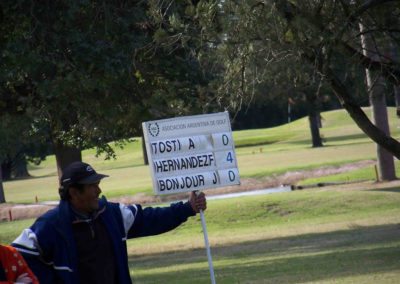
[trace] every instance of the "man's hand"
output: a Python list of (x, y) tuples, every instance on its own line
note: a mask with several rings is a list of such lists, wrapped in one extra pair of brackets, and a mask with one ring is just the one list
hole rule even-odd
[(189, 203), (190, 203), (192, 208), (194, 212), (199, 213), (200, 211), (201, 210), (205, 211), (207, 207), (205, 194), (202, 192), (201, 192), (197, 194), (195, 192), (191, 192), (189, 199)]

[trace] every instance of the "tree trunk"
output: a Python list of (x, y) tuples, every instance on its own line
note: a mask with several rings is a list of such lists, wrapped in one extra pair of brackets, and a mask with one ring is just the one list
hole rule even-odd
[(397, 117), (399, 117), (400, 119), (400, 86), (394, 86), (394, 94), (396, 106), (396, 113)]
[(15, 159), (14, 158), (13, 173), (13, 177), (16, 178), (23, 178), (30, 177), (30, 175), (27, 168), (27, 163), (26, 158), (24, 154), (20, 154), (22, 155), (17, 155)]
[(3, 185), (2, 175), (2, 171), (0, 167), (0, 204), (3, 203), (5, 203), (6, 202), (5, 197)]
[(60, 141), (56, 141), (58, 142), (54, 142), (54, 149), (56, 160), (59, 179), (62, 175), (62, 170), (68, 165), (73, 162), (78, 161), (82, 161), (82, 159), (81, 150), (77, 148), (68, 146), (66, 146)]
[(312, 147), (322, 147), (323, 145), (322, 140), (320, 134), (319, 128), (320, 123), (319, 116), (320, 115), (318, 111), (315, 111), (311, 113), (308, 115), (310, 127), (312, 139)]
[[(383, 80), (381, 76), (378, 80), (382, 82), (378, 83), (377, 81), (370, 91), (370, 98), (372, 115), (372, 119), (375, 125), (381, 129), (386, 135), (390, 135), (385, 95), (383, 91), (384, 86), (382, 86)], [(394, 162), (393, 157), (388, 151), (378, 144), (376, 144), (379, 180), (383, 181), (386, 180), (395, 180), (396, 178)]]
[[(400, 117), (400, 86), (397, 82), (393, 84), (393, 91), (396, 107), (396, 114), (399, 119)], [(391, 61), (395, 62), (399, 62), (400, 61), (400, 57), (396, 46), (391, 40), (390, 45), (390, 57)]]
[(12, 164), (10, 160), (8, 159), (6, 159), (1, 165), (2, 176), (2, 180), (6, 181), (11, 180)]
[(327, 80), (331, 86), (335, 94), (338, 98), (340, 102), (360, 129), (369, 137), (375, 142), (383, 147), (396, 157), (398, 159), (400, 159), (400, 143), (396, 140), (385, 133), (379, 128), (374, 125), (367, 116), (361, 108), (357, 102), (355, 102), (351, 95), (341, 81), (329, 67), (325, 65), (325, 69), (320, 69), (320, 72), (325, 74)]
[(144, 162), (144, 165), (148, 165), (149, 164), (146, 148), (144, 136), (143, 131), (142, 133), (142, 137), (141, 135), (142, 141), (142, 150)]
[[(372, 112), (372, 120), (375, 125), (383, 131), (386, 135), (390, 135), (385, 94), (385, 82), (383, 77), (379, 74), (373, 75), (372, 71), (366, 68), (366, 77), (367, 85)], [(380, 181), (387, 180), (392, 180), (396, 179), (393, 156), (385, 149), (381, 145), (377, 144), (377, 158), (379, 179)], [(364, 55), (369, 58), (373, 59), (376, 61), (380, 60), (375, 44), (369, 34), (366, 33), (361, 35), (361, 43)], [(365, 32), (364, 27), (360, 22), (360, 32)]]
[(321, 81), (316, 91), (307, 93), (306, 96), (308, 111), (308, 115), (310, 128), (312, 139), (312, 147), (322, 147), (323, 145), (322, 140), (320, 134), (320, 128), (321, 124), (319, 108), (319, 96), (321, 84)]

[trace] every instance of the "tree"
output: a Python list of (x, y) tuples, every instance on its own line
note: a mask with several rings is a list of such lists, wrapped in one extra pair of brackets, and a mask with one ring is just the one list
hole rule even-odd
[[(386, 104), (385, 87), (385, 80), (379, 73), (374, 76), (371, 71), (367, 67), (366, 72), (366, 85), (368, 90), (370, 102), (372, 110), (372, 119), (375, 125), (387, 135), (391, 135), (390, 134)], [(392, 180), (396, 179), (393, 156), (377, 143), (378, 170), (379, 180)], [(367, 57), (383, 63), (383, 58), (380, 58), (380, 53), (377, 47), (377, 40), (365, 32), (364, 23), (359, 22), (361, 38), (361, 45), (363, 50), (363, 54)]]
[[(73, 160), (81, 160), (81, 150), (90, 147), (96, 147), (98, 154), (105, 154), (107, 159), (116, 156), (108, 142), (116, 140), (121, 146), (125, 139), (140, 134), (141, 120), (161, 118), (166, 116), (205, 112), (211, 104), (208, 100), (208, 77), (212, 72), (205, 72), (198, 59), (199, 54), (192, 47), (192, 43), (184, 37), (171, 37), (168, 33), (169, 27), (180, 27), (189, 20), (196, 3), (182, 2), (172, 5), (158, 5), (158, 1), (52, 1), (45, 4), (25, 0), (17, 2), (4, 0), (0, 5), (2, 20), (0, 42), (3, 59), (0, 63), (0, 94), (5, 95), (0, 101), (1, 110), (16, 109), (30, 120), (38, 134), (51, 139), (60, 175), (64, 165)], [(161, 10), (171, 18), (166, 22), (160, 21), (157, 13)], [(181, 19), (176, 16), (178, 10), (187, 12), (186, 16)]]
[[(30, 143), (23, 139), (25, 134), (28, 129), (25, 121), (16, 119), (19, 115), (15, 112), (8, 112), (3, 109), (0, 122), (0, 171), (2, 171), (2, 180), (7, 180), (11, 178), (16, 173), (13, 173), (13, 165), (19, 155), (20, 151), (24, 146), (23, 145)], [(4, 100), (0, 102), (0, 107), (5, 104), (4, 97), (0, 92), (1, 98)], [(24, 160), (24, 156), (20, 159)]]
[(210, 83), (214, 77), (218, 75), (213, 65), (211, 49), (201, 36), (201, 14), (206, 12), (202, 1), (174, 1), (170, 2), (156, 1), (149, 1), (148, 17), (142, 25), (146, 27), (148, 42), (141, 47), (135, 50), (135, 73), (143, 89), (147, 92), (154, 92), (144, 103), (149, 111), (150, 118), (154, 119), (178, 115), (205, 113), (218, 108), (213, 92), (213, 88)]
[(277, 37), (275, 29), (270, 29), (273, 18), (273, 14), (263, 11), (257, 11), (252, 7), (257, 5), (255, 1), (202, 1), (198, 4), (197, 11), (205, 11), (196, 13), (196, 18), (201, 26), (201, 33), (196, 37), (200, 37), (198, 48), (215, 58), (218, 65), (218, 76), (213, 77), (213, 82), (216, 87), (212, 94), (218, 103), (236, 115), (242, 108), (246, 109), (253, 102), (264, 101), (263, 96), (271, 100), (285, 102), (291, 97), (295, 96), (307, 103), (308, 114), (310, 118), (310, 126), (314, 148), (323, 145), (319, 132), (318, 122), (319, 118), (319, 91), (324, 83), (321, 79), (319, 74), (313, 71), (313, 68), (306, 66), (295, 57), (289, 45)]
[[(335, 94), (341, 104), (360, 128), (374, 141), (400, 159), (400, 143), (374, 125), (363, 111), (360, 104), (353, 94), (366, 92), (361, 90), (360, 75), (366, 67), (369, 71), (379, 72), (389, 83), (398, 85), (400, 78), (400, 72), (399, 63), (386, 57), (384, 62), (375, 60), (363, 54), (360, 44), (360, 34), (358, 24), (364, 19), (369, 18), (368, 23), (373, 23), (366, 27), (367, 33), (374, 35), (380, 34), (381, 41), (390, 40), (394, 46), (399, 47), (400, 30), (398, 1), (294, 1), (277, 0), (273, 1), (224, 1), (219, 4), (223, 12), (226, 35), (222, 41), (221, 49), (234, 49), (234, 52), (226, 53), (225, 71), (236, 75), (237, 81), (228, 81), (232, 85), (243, 85), (244, 79), (251, 83), (253, 74), (248, 66), (257, 58), (259, 65), (264, 63), (264, 70), (284, 60), (296, 60), (305, 66), (309, 66)], [(225, 96), (229, 93), (230, 89), (225, 87)], [(242, 96), (246, 92), (240, 91), (238, 96)], [(339, 66), (338, 62), (344, 62)]]
[[(386, 37), (391, 37), (398, 46), (399, 30), (388, 25), (380, 15), (382, 13), (373, 13), (383, 10), (389, 14), (391, 19), (399, 27), (399, 22), (395, 20), (399, 8), (394, 1), (356, 1), (356, 5), (346, 2), (334, 2), (330, 3), (322, 2), (317, 5), (312, 5), (310, 1), (293, 3), (288, 1), (274, 1), (281, 17), (285, 19), (289, 30), (297, 35), (303, 47), (300, 54), (306, 61), (314, 63), (316, 68), (329, 83), (342, 104), (359, 127), (373, 140), (398, 158), (400, 158), (400, 143), (388, 135), (372, 123), (361, 109), (359, 104), (355, 101), (348, 83), (354, 76), (350, 71), (364, 67), (372, 71), (377, 71), (390, 82), (398, 82), (400, 73), (397, 68), (396, 63), (392, 61), (387, 63), (376, 61), (364, 55), (360, 47), (360, 34), (358, 30), (358, 23), (368, 15), (376, 25), (367, 27), (368, 33), (381, 33)], [(344, 57), (348, 63), (346, 74), (347, 78), (340, 75), (335, 68), (334, 60), (339, 57)], [(304, 34), (304, 28), (312, 32), (314, 41), (306, 41), (311, 37)], [(302, 25), (297, 24), (301, 21)]]
[(0, 154), (0, 161), (4, 181), (12, 179), (30, 177), (27, 168), (27, 163), (31, 162), (35, 164), (39, 164), (43, 160), (51, 153), (49, 139), (43, 140), (45, 136), (44, 134), (39, 134), (34, 128), (35, 125), (25, 116), (19, 114), (3, 113), (1, 117), (0, 128), (0, 145), (1, 149)]
[(4, 191), (2, 176), (2, 172), (0, 169), (0, 204), (3, 203), (7, 202), (6, 201)]
[(80, 149), (97, 146), (98, 154), (105, 153), (107, 158), (114, 157), (114, 151), (107, 143), (114, 140), (121, 141), (140, 132), (140, 115), (146, 111), (142, 103), (143, 99), (133, 72), (132, 57), (133, 50), (142, 43), (141, 38), (146, 35), (139, 23), (144, 17), (145, 4), (136, 2), (125, 3), (121, 1), (51, 1), (44, 4), (37, 1), (2, 1), (1, 6), (0, 44), (2, 60), (0, 64), (0, 89), (2, 110), (14, 109), (28, 119), (36, 132), (44, 135), (52, 141), (59, 171), (70, 161), (80, 159)]

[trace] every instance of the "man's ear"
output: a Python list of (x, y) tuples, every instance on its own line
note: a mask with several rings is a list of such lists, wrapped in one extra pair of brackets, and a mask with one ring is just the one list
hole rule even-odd
[(77, 198), (77, 197), (80, 193), (80, 191), (78, 190), (79, 189), (73, 186), (70, 186), (69, 189), (70, 200), (71, 198), (72, 200)]

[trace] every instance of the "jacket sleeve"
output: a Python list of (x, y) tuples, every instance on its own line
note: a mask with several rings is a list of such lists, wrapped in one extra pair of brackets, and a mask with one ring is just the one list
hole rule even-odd
[(54, 244), (52, 236), (54, 236), (53, 228), (44, 222), (37, 220), (31, 228), (23, 230), (23, 232), (16, 238), (12, 244), (21, 254), (23, 256), (29, 267), (42, 284), (51, 283), (57, 283), (56, 276), (53, 267), (52, 257)]
[(195, 212), (193, 211), (189, 202), (183, 203), (184, 202), (179, 202), (170, 205), (169, 207), (151, 207), (143, 208), (139, 205), (128, 206), (132, 213), (131, 218), (131, 224), (128, 231), (127, 237), (131, 238), (147, 236), (160, 234), (172, 230), (187, 220), (189, 216), (194, 216)]

